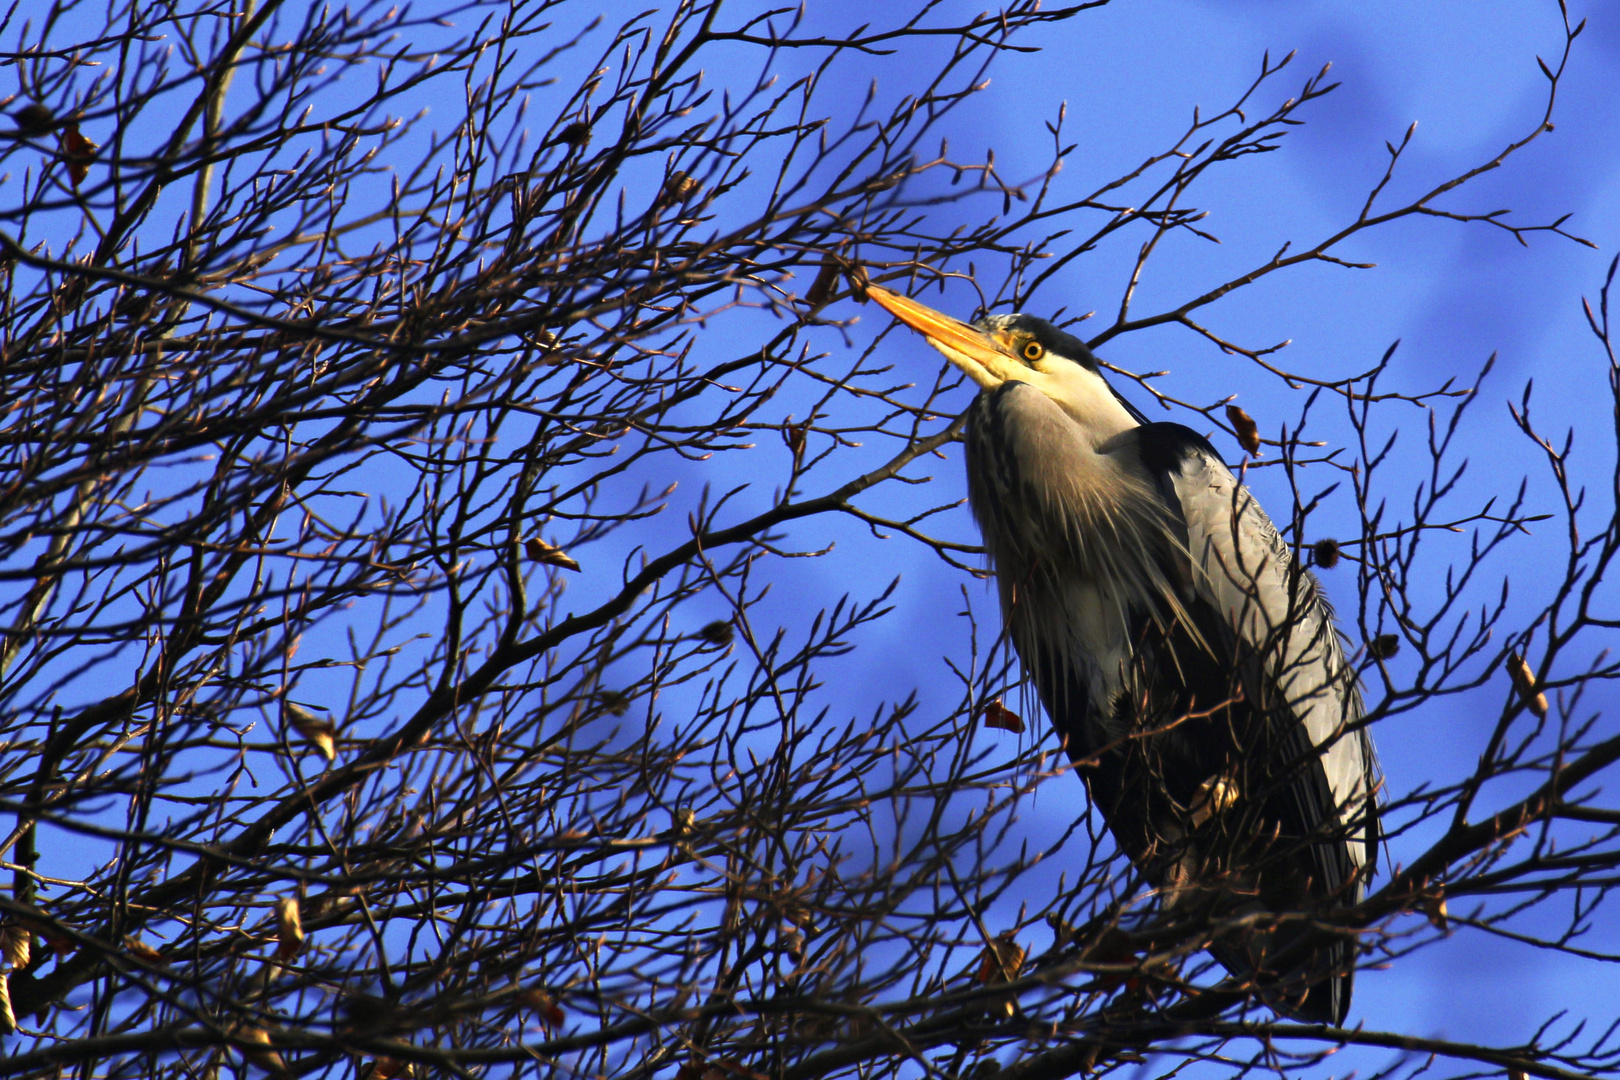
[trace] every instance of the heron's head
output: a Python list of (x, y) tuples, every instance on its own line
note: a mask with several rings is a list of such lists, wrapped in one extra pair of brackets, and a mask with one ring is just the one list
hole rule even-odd
[(876, 286), (868, 286), (868, 294), (902, 323), (923, 335), (928, 342), (980, 386), (989, 390), (1011, 381), (1023, 382), (1041, 391), (1102, 440), (1139, 423), (1100, 374), (1098, 360), (1084, 342), (1037, 317), (1024, 314), (989, 315), (970, 325), (934, 310), (910, 298)]

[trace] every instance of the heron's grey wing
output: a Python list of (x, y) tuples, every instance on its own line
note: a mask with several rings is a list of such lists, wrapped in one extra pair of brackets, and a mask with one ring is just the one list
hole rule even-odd
[[(1269, 804), (1285, 834), (1301, 840), (1313, 900), (1338, 906), (1360, 902), (1376, 846), (1376, 766), (1369, 737), (1359, 723), (1364, 713), (1358, 687), (1334, 623), (1333, 611), (1312, 574), (1297, 565), (1271, 520), (1203, 438), (1179, 424), (1153, 424), (1137, 430), (1143, 463), (1160, 487), (1160, 494), (1184, 519), (1195, 609), (1229, 631), (1236, 667), (1259, 674), (1243, 681), (1245, 695), (1260, 716), (1273, 718), (1274, 751), (1288, 769)], [(1290, 1005), (1267, 997), (1280, 1011), (1315, 1022), (1341, 1022), (1350, 1000), (1351, 945), (1340, 942), (1314, 949), (1293, 972), (1304, 977), (1308, 990)], [(1287, 948), (1302, 933), (1296, 929), (1247, 946), (1248, 950)], [(1254, 964), (1228, 947), (1216, 953), (1236, 971)]]
[(1376, 769), (1366, 731), (1358, 726), (1363, 710), (1358, 686), (1335, 626), (1332, 608), (1312, 573), (1294, 565), (1289, 548), (1251, 493), (1233, 475), (1207, 441), (1183, 425), (1159, 423), (1138, 428), (1144, 463), (1185, 521), (1194, 592), (1261, 662), (1276, 712), (1294, 716), (1307, 747), (1316, 749), (1321, 771), (1300, 769), (1298, 800), (1305, 819), (1299, 823), (1312, 833), (1352, 825), (1361, 842), (1346, 841), (1347, 854), (1357, 870), (1370, 861), (1375, 841), (1367, 820)]

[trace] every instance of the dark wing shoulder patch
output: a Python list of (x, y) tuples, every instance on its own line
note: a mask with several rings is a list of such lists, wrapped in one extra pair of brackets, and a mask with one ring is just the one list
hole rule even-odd
[(1155, 422), (1141, 425), (1137, 430), (1140, 456), (1144, 467), (1156, 476), (1180, 471), (1183, 462), (1194, 455), (1205, 455), (1217, 462), (1222, 460), (1212, 444), (1204, 437), (1185, 425), (1172, 422)]

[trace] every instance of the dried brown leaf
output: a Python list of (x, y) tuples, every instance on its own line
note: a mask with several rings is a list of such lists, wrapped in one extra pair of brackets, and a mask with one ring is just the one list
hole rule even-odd
[(559, 1028), (565, 1021), (566, 1015), (564, 1010), (551, 994), (539, 988), (529, 988), (520, 992), (518, 996), (520, 1003), (534, 1010), (547, 1027), (553, 1029)]
[(1548, 714), (1549, 706), (1545, 694), (1538, 691), (1534, 674), (1521, 655), (1515, 652), (1510, 654), (1507, 664), (1508, 672), (1517, 692), (1525, 705), (1536, 717), (1543, 718)]
[(75, 188), (87, 177), (90, 164), (94, 162), (99, 145), (82, 135), (76, 122), (70, 121), (63, 128), (59, 143), (62, 157), (67, 166), (72, 183)]
[(32, 933), (28, 928), (14, 921), (0, 928), (0, 958), (8, 965), (15, 969), (27, 968), (32, 956)]
[(330, 719), (319, 717), (294, 702), (283, 700), (283, 721), (314, 747), (329, 764), (335, 760), (335, 744), (336, 726)]
[(278, 941), (277, 954), (281, 959), (290, 959), (302, 949), (305, 939), (301, 921), (300, 905), (297, 897), (283, 897), (277, 901), (275, 912), (276, 916)]
[(1259, 455), (1261, 442), (1257, 424), (1242, 408), (1234, 404), (1228, 404), (1225, 410), (1228, 420), (1232, 425), (1239, 443), (1250, 455)]
[(238, 1049), (244, 1060), (263, 1071), (279, 1075), (286, 1075), (288, 1070), (284, 1059), (272, 1046), (270, 1034), (264, 1029), (256, 1026), (242, 1026), (231, 1032), (239, 1044)]
[(580, 572), (580, 566), (575, 560), (560, 548), (547, 543), (538, 537), (532, 537), (525, 541), (525, 550), (530, 560), (556, 566), (575, 572)]
[(129, 937), (124, 939), (124, 950), (130, 955), (148, 964), (163, 966), (167, 965), (167, 960), (160, 951), (137, 938)]
[(1224, 776), (1216, 776), (1205, 780), (1195, 792), (1190, 809), (1190, 816), (1193, 826), (1197, 827), (1234, 806), (1239, 798), (1239, 789), (1236, 781)]
[(1025, 724), (1020, 716), (1005, 706), (1001, 700), (997, 699), (984, 706), (980, 714), (980, 721), (985, 727), (997, 730), (1003, 730), (1019, 734), (1025, 732)]
[(840, 264), (832, 255), (824, 257), (816, 277), (806, 295), (805, 300), (812, 310), (818, 309), (826, 304), (831, 298), (840, 276)]

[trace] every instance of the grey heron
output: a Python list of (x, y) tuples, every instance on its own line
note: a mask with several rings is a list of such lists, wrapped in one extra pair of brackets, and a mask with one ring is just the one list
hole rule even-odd
[(1205, 438), (1179, 423), (1150, 422), (1109, 385), (1088, 345), (1037, 317), (995, 314), (968, 325), (899, 294), (872, 285), (868, 295), (930, 343), (981, 388), (967, 415), (965, 437), (969, 500), (996, 575), (1004, 624), (1030, 681), (1120, 848), (1156, 887), (1166, 911), (1230, 921), (1208, 943), (1215, 957), (1280, 1013), (1308, 1022), (1341, 1023), (1349, 1006), (1356, 951), (1353, 939), (1312, 928), (1310, 919), (1361, 901), (1377, 845), (1376, 766), (1357, 682), (1321, 585), (1295, 560), (1270, 519)]

